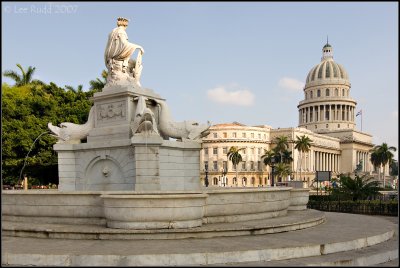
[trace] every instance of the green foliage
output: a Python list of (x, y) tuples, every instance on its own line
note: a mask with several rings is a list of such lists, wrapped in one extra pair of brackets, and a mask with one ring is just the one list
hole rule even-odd
[(238, 179), (238, 171), (237, 164), (238, 164), (242, 161), (242, 157), (240, 153), (241, 150), (244, 150), (244, 148), (239, 148), (235, 146), (232, 146), (229, 150), (227, 154), (228, 159), (229, 159), (236, 168), (236, 179)]
[(377, 196), (379, 193), (379, 182), (374, 180), (373, 178), (367, 178), (366, 175), (362, 176), (356, 174), (354, 178), (344, 175), (340, 175), (338, 182), (339, 187), (333, 188), (331, 194), (341, 199), (350, 199), (354, 201), (361, 200), (365, 200), (365, 199)]
[(108, 72), (105, 70), (103, 70), (101, 75), (102, 77), (102, 79), (97, 78), (94, 80), (92, 80), (89, 82), (90, 86), (90, 90), (97, 91), (101, 91), (105, 85), (107, 80)]
[(390, 175), (393, 176), (398, 176), (398, 172), (399, 166), (398, 161), (394, 160), (392, 160), (390, 164)]
[[(30, 83), (19, 86), (10, 86), (4, 83), (2, 86), (2, 175), (3, 183), (13, 185), (17, 183), (24, 163), (25, 158), (31, 147), (35, 139), (43, 132), (48, 131), (47, 124), (51, 121), (55, 126), (62, 122), (70, 122), (81, 124), (86, 122), (92, 104), (88, 97), (93, 96), (93, 91), (85, 92), (81, 90), (65, 90), (52, 83), (48, 85), (43, 83)], [(29, 154), (24, 171), (32, 181), (37, 181), (43, 184), (54, 183), (58, 183), (57, 158), (57, 154), (53, 149), (56, 139), (49, 135), (42, 135), (33, 146), (32, 150)]]

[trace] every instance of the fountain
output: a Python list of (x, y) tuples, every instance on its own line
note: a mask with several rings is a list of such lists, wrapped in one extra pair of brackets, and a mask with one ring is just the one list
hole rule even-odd
[[(62, 224), (92, 224), (111, 229), (140, 230), (184, 229), (200, 227), (209, 224), (259, 220), (285, 216), (289, 210), (305, 210), (308, 199), (308, 189), (293, 189), (289, 187), (259, 188), (230, 188), (212, 189), (203, 187), (200, 182), (200, 159), (201, 139), (209, 134), (210, 123), (204, 124), (193, 121), (176, 122), (172, 119), (166, 100), (152, 90), (141, 86), (140, 79), (143, 68), (142, 61), (144, 50), (142, 46), (128, 42), (126, 31), (128, 19), (118, 18), (116, 28), (110, 33), (104, 55), (105, 63), (108, 70), (107, 82), (103, 90), (92, 97), (93, 103), (86, 123), (81, 125), (68, 122), (55, 126), (49, 123), (48, 128), (59, 141), (53, 146), (58, 155), (59, 186), (57, 191), (48, 191), (8, 192), (3, 201), (3, 219), (10, 221)], [(324, 219), (320, 216), (313, 224), (320, 224)], [(131, 56), (138, 49), (137, 59), (133, 60)], [(294, 228), (306, 228), (311, 224), (304, 224)]]

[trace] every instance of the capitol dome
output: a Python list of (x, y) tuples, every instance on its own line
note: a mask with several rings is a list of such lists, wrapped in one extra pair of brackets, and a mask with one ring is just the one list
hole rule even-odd
[(355, 115), (356, 101), (350, 97), (350, 90), (351, 86), (348, 75), (344, 67), (333, 60), (333, 47), (327, 42), (322, 49), (322, 55), (321, 62), (313, 67), (309, 72), (306, 79), (306, 83), (304, 89), (304, 99), (298, 104), (299, 114), (299, 126), (318, 133), (324, 133), (346, 129), (354, 129), (355, 123)]
[(308, 74), (306, 80), (306, 88), (308, 84), (312, 84), (319, 83), (317, 84), (331, 83), (333, 82), (341, 84), (349, 84), (349, 78), (347, 73), (343, 66), (337, 63), (333, 59), (333, 47), (328, 43), (324, 45), (323, 50), (323, 55), (320, 63), (313, 67)]

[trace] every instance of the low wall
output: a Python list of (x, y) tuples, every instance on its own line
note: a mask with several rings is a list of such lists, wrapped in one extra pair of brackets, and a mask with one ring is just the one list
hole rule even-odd
[(303, 210), (307, 209), (307, 204), (309, 200), (309, 189), (307, 188), (293, 188), (290, 192), (290, 204), (288, 208), (289, 211), (298, 210)]
[(284, 187), (262, 188), (256, 187), (258, 188), (230, 188), (208, 189), (203, 192), (209, 195), (206, 201), (203, 223), (230, 222), (270, 218), (286, 215), (289, 204), (290, 192), (291, 188)]
[(133, 229), (184, 228), (194, 227), (209, 223), (226, 222), (236, 222), (277, 217), (286, 215), (288, 210), (305, 210), (308, 200), (308, 189), (293, 189), (289, 187), (258, 188), (221, 188), (215, 189), (205, 188), (201, 191), (172, 191), (142, 192), (124, 191), (77, 191), (69, 192), (54, 190), (8, 190), (2, 192), (2, 220), (20, 222), (70, 224), (93, 224), (115, 228)]

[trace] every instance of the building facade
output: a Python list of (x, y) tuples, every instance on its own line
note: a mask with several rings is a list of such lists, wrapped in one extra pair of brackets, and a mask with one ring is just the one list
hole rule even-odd
[[(333, 60), (333, 47), (328, 43), (323, 47), (321, 62), (316, 65), (309, 71), (304, 88), (304, 100), (299, 101), (298, 110), (299, 122), (298, 127), (294, 127), (274, 129), (268, 125), (258, 126), (247, 126), (236, 122), (229, 124), (216, 124), (210, 128), (210, 134), (203, 139), (203, 148), (200, 155), (201, 171), (201, 179), (204, 184), (207, 177), (210, 186), (241, 187), (258, 187), (271, 186), (271, 167), (264, 165), (261, 156), (274, 147), (275, 138), (279, 136), (287, 136), (289, 144), (288, 150), (292, 152), (293, 161), (291, 165), (292, 175), (283, 179), (283, 182), (290, 180), (303, 181), (304, 187), (308, 187), (313, 183), (317, 171), (330, 171), (333, 178), (342, 173), (353, 173), (358, 168), (360, 173), (372, 174), (374, 168), (370, 161), (370, 151), (373, 147), (372, 136), (368, 134), (355, 129), (356, 107), (357, 103), (350, 95), (351, 84), (347, 72), (344, 67)], [(236, 178), (236, 171), (226, 155), (232, 145), (242, 149), (241, 153), (243, 160), (238, 166), (238, 178)], [(301, 154), (294, 148), (296, 136), (307, 135), (313, 141), (309, 152)]]

